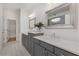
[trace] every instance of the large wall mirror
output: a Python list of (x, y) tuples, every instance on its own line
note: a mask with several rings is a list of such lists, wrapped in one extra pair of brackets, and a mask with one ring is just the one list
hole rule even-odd
[(63, 4), (53, 9), (46, 12), (48, 19), (47, 20), (47, 24), (46, 28), (67, 28), (72, 29), (70, 28), (75, 28), (75, 27), (74, 23), (75, 25), (74, 20), (77, 20), (75, 19), (76, 17), (76, 11), (75, 7), (76, 9), (76, 4)]
[(29, 20), (29, 29), (33, 29), (35, 26), (34, 25), (36, 22), (36, 17), (35, 17)]

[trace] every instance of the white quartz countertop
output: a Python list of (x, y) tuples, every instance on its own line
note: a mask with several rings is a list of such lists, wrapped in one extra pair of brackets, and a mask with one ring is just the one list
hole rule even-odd
[(43, 36), (36, 36), (38, 37), (33, 37), (35, 38), (42, 41), (50, 44), (60, 48), (70, 52), (75, 54), (79, 55), (79, 42), (69, 40), (59, 39), (61, 38), (56, 38), (54, 39), (53, 37)]
[(44, 33), (40, 31), (35, 31), (31, 30), (27, 33), (33, 33), (35, 34), (40, 33)]
[(44, 33), (42, 32), (37, 32), (31, 31), (27, 33), (33, 33), (35, 34), (40, 33)]

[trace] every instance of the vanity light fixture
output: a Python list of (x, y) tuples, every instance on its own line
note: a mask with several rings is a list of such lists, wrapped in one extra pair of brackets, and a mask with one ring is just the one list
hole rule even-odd
[(30, 14), (29, 17), (28, 15), (29, 19), (35, 18), (35, 13)]

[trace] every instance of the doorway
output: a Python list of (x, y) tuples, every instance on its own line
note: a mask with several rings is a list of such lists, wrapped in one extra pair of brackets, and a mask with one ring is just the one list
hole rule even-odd
[(8, 19), (7, 32), (7, 40), (8, 38), (7, 42), (15, 42), (16, 40), (16, 20)]

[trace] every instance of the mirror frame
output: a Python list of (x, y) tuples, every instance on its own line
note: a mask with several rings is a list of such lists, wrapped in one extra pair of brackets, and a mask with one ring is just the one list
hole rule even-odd
[[(36, 22), (36, 17), (35, 17), (29, 20), (29, 29), (33, 29), (35, 27), (30, 25), (34, 25)], [(33, 22), (33, 23), (32, 24), (32, 22)]]
[[(77, 8), (76, 8), (77, 5), (76, 3), (64, 3), (64, 4), (62, 4), (57, 7), (46, 12), (47, 15), (47, 18), (48, 18), (47, 20), (47, 26), (45, 28), (47, 28), (47, 29), (75, 29), (76, 28), (75, 22), (74, 21), (76, 19), (77, 22), (77, 19), (76, 19), (76, 13), (78, 13), (76, 12), (77, 11)], [(66, 9), (65, 7), (69, 7), (69, 12), (70, 12), (70, 24), (66, 24), (61, 26), (61, 25), (57, 25), (56, 27), (53, 27), (53, 26), (48, 26), (48, 20), (50, 16), (50, 14), (51, 16), (56, 15), (55, 12), (57, 10), (58, 13), (58, 10), (61, 10), (62, 8), (64, 8), (63, 10)], [(57, 26), (59, 26), (58, 28)], [(65, 26), (67, 26), (65, 27)], [(71, 26), (69, 27), (69, 26)], [(52, 14), (52, 15), (51, 14)], [(67, 27), (68, 26), (68, 27)]]

